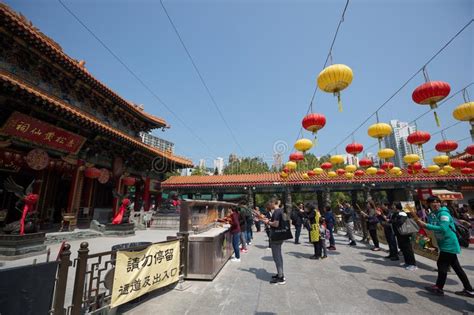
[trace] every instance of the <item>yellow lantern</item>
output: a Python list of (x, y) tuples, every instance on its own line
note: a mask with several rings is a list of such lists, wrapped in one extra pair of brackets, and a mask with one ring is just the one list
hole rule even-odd
[(447, 172), (444, 170), (442, 169), (438, 171), (438, 174), (442, 176), (447, 175)]
[(351, 173), (352, 173), (358, 168), (354, 165), (347, 165), (345, 168), (346, 172)]
[(450, 173), (456, 169), (454, 168), (453, 167), (449, 165), (445, 165), (444, 167), (443, 165), (443, 170), (448, 173)]
[(309, 150), (313, 147), (313, 143), (311, 140), (303, 138), (303, 139), (298, 139), (294, 145), (294, 147), (295, 149), (304, 153)]
[(474, 140), (474, 102), (467, 102), (458, 106), (453, 112), (453, 117), (458, 120), (463, 121), (469, 121), (471, 125), (471, 135), (473, 142)]
[(342, 164), (344, 163), (344, 157), (341, 155), (334, 155), (330, 157), (330, 161), (333, 165)]
[(288, 173), (284, 172), (280, 172), (280, 176), (283, 178), (287, 178), (288, 177)]
[(354, 173), (348, 172), (346, 173), (345, 174), (346, 178), (348, 179), (352, 179), (354, 177)]
[(391, 134), (392, 132), (392, 128), (389, 124), (383, 123), (378, 123), (371, 125), (368, 129), (368, 135), (371, 137), (376, 138), (378, 139), (379, 147), (379, 151), (381, 148), (381, 139)]
[(393, 157), (394, 157), (395, 153), (394, 150), (393, 150), (389, 148), (384, 148), (386, 149), (379, 150), (378, 153), (379, 158), (384, 159), (389, 159)]
[(401, 170), (399, 171), (394, 175), (398, 176), (401, 176), (403, 173)]
[(448, 164), (449, 160), (449, 157), (446, 155), (438, 155), (433, 158), (433, 162), (438, 165), (443, 165)]
[(438, 165), (434, 164), (435, 165), (429, 165), (427, 168), (428, 172), (432, 173), (437, 172), (441, 169), (440, 168)]
[(353, 78), (353, 74), (352, 70), (348, 66), (341, 64), (334, 64), (323, 69), (318, 76), (317, 81), (318, 86), (321, 90), (325, 92), (332, 93), (338, 97), (338, 110), (342, 113), (342, 104), (340, 95), (340, 91), (341, 91), (348, 87), (351, 83)]
[(393, 168), (389, 170), (389, 172), (390, 174), (395, 175), (400, 171), (402, 170), (398, 167), (393, 167)]
[(412, 164), (417, 162), (421, 159), (420, 158), (417, 154), (408, 154), (404, 156), (403, 159), (406, 164)]
[(292, 161), (290, 161), (286, 163), (285, 166), (287, 169), (288, 167), (288, 170), (292, 171), (296, 170), (297, 166), (297, 163)]
[(334, 171), (330, 171), (327, 173), (328, 177), (332, 178), (337, 177), (337, 173)]
[(371, 175), (375, 175), (377, 172), (377, 168), (373, 167), (370, 167), (366, 169), (366, 174)]
[(302, 176), (303, 179), (305, 180), (309, 180), (310, 177), (309, 176), (307, 173), (303, 173)]
[(321, 168), (314, 168), (313, 170), (315, 174), (316, 175), (320, 175), (325, 171)]

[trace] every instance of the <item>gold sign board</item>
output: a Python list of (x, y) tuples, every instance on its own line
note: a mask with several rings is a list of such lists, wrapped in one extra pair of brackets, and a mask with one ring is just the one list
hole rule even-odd
[(124, 251), (118, 251), (117, 255), (113, 286), (111, 301), (111, 308), (115, 307), (139, 297), (144, 294), (173, 283), (179, 281), (180, 251), (179, 239), (174, 241), (154, 244), (143, 250), (138, 252)]

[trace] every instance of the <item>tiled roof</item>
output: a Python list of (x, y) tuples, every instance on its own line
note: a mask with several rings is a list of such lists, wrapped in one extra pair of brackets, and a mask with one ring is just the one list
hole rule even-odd
[(26, 82), (20, 80), (18, 77), (14, 76), (7, 72), (0, 70), (0, 81), (5, 84), (18, 88), (42, 100), (47, 102), (60, 110), (61, 114), (67, 117), (75, 118), (79, 119), (84, 126), (96, 129), (105, 134), (110, 135), (117, 139), (129, 144), (150, 154), (160, 156), (183, 167), (190, 167), (193, 165), (192, 161), (180, 156), (173, 155), (172, 153), (159, 150), (145, 144), (141, 141), (117, 129), (112, 127), (95, 117), (74, 107), (60, 99), (45, 93)]
[(325, 173), (306, 180), (302, 177), (303, 172), (296, 172), (290, 173), (289, 177), (285, 179), (281, 178), (279, 173), (242, 174), (236, 175), (193, 176), (175, 176), (171, 177), (162, 183), (163, 188), (207, 187), (238, 186), (266, 186), (282, 184), (287, 185), (344, 184), (357, 183), (396, 182), (400, 183), (419, 182), (452, 181), (474, 181), (474, 176), (468, 176), (454, 173), (444, 176), (420, 173), (416, 175), (409, 175), (404, 170), (402, 176), (389, 175), (389, 174), (381, 176), (377, 175), (366, 175), (349, 180), (344, 176), (340, 176), (333, 178), (328, 177)]
[(4, 20), (6, 26), (14, 31), (32, 46), (49, 55), (60, 64), (73, 73), (82, 77), (87, 84), (93, 86), (118, 103), (122, 105), (122, 107), (127, 108), (145, 120), (154, 124), (158, 127), (167, 127), (168, 125), (165, 120), (159, 117), (146, 113), (135, 105), (121, 97), (89, 73), (86, 68), (74, 59), (65, 54), (59, 44), (58, 44), (41, 32), (29, 21), (22, 15), (15, 12), (5, 4), (0, 2), (0, 18)]

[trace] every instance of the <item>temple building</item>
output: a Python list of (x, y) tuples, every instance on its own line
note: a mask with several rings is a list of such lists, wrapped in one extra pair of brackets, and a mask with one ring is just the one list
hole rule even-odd
[(143, 107), (127, 101), (91, 75), (86, 68), (84, 61), (78, 61), (65, 54), (59, 45), (36, 28), (22, 15), (16, 13), (0, 2), (0, 211), (7, 212), (6, 222), (17, 220), (22, 213), (15, 211), (15, 203), (18, 199), (14, 194), (3, 189), (3, 182), (10, 177), (19, 185), (25, 187), (34, 181), (34, 192), (40, 196), (36, 205), (42, 230), (54, 229), (66, 214), (75, 218), (71, 223), (74, 227), (77, 223), (86, 226), (100, 212), (102, 217), (111, 217), (119, 202), (112, 196), (114, 190), (120, 194), (127, 194), (134, 202), (136, 211), (142, 207), (146, 210), (160, 199), (160, 184), (164, 179), (164, 173), (177, 169), (192, 167), (192, 161), (174, 154), (173, 150), (156, 148), (144, 143), (139, 134), (168, 126), (165, 120), (146, 113)]

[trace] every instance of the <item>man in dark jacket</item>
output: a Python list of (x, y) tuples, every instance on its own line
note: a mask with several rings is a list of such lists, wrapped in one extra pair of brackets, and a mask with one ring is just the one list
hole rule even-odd
[(349, 203), (345, 203), (343, 208), (341, 205), (341, 211), (346, 228), (346, 229), (350, 242), (348, 245), (353, 246), (357, 245), (356, 244), (354, 236), (354, 220), (355, 214), (354, 210)]
[(330, 235), (329, 238), (329, 245), (328, 249), (331, 250), (336, 250), (335, 244), (335, 240), (333, 235), (334, 231), (334, 227), (336, 223), (336, 221), (334, 215), (330, 206), (326, 206), (325, 209), (325, 213), (324, 215), (327, 229), (328, 229)]
[(292, 223), (295, 227), (295, 244), (300, 244), (299, 239), (300, 236), (303, 223), (304, 212), (304, 206), (301, 202), (296, 208), (292, 210), (291, 217)]

